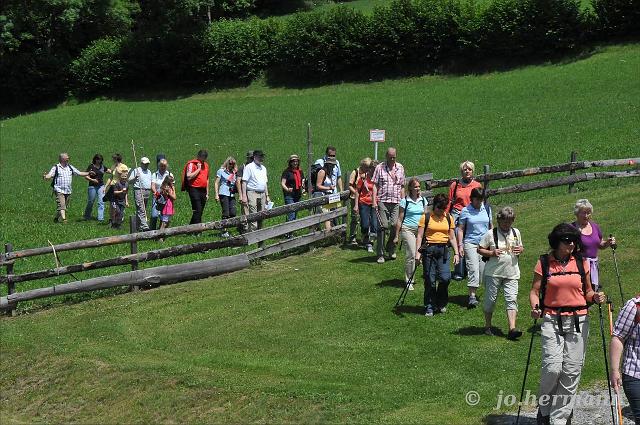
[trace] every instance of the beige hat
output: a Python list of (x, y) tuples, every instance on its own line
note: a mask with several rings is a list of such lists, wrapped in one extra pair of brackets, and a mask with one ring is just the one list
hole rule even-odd
[(294, 160), (298, 160), (299, 162), (299, 158), (300, 159), (298, 155), (294, 154), (291, 154), (289, 158), (289, 162), (293, 161)]

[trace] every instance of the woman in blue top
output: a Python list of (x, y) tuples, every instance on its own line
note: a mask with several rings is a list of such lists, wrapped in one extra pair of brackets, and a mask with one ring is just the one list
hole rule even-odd
[(398, 219), (396, 223), (396, 235), (394, 239), (394, 244), (398, 244), (399, 234), (402, 239), (402, 243), (406, 248), (405, 271), (405, 284), (409, 285), (409, 290), (413, 290), (413, 280), (412, 278), (415, 266), (416, 244), (416, 240), (418, 229), (418, 223), (421, 217), (425, 212), (428, 204), (426, 199), (420, 195), (420, 182), (414, 177), (409, 180), (407, 187), (407, 193), (410, 194), (400, 201)]
[(471, 203), (462, 209), (458, 224), (458, 250), (466, 260), (466, 266), (468, 274), (468, 287), (469, 295), (468, 308), (475, 308), (478, 304), (476, 293), (480, 283), (484, 270), (484, 263), (478, 253), (478, 246), (483, 235), (492, 228), (490, 219), (491, 215), (490, 209), (486, 208), (484, 204), (484, 199), (480, 188), (474, 188), (470, 195)]
[[(236, 192), (236, 185), (237, 173), (236, 160), (232, 157), (228, 157), (216, 174), (216, 178), (214, 183), (215, 195), (215, 199), (220, 202), (222, 209), (222, 219), (232, 218), (236, 216), (236, 207), (234, 195)], [(227, 237), (230, 235), (226, 231), (222, 235), (223, 237)]]

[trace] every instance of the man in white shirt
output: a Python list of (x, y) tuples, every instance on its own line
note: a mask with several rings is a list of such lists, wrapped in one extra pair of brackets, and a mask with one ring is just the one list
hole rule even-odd
[(70, 196), (72, 192), (72, 178), (74, 174), (79, 176), (86, 177), (86, 176), (95, 177), (95, 172), (84, 172), (80, 171), (69, 163), (69, 156), (66, 152), (59, 155), (59, 163), (53, 166), (49, 172), (44, 174), (43, 179), (48, 180), (53, 179), (52, 186), (56, 198), (57, 208), (57, 212), (53, 222), (58, 222), (61, 218), (63, 223), (66, 223), (66, 210), (68, 206)]
[[(258, 149), (253, 152), (254, 161), (244, 167), (242, 178), (242, 195), (241, 204), (248, 206), (249, 214), (264, 210), (270, 201), (267, 183), (268, 183), (267, 170), (263, 163), (265, 154)], [(249, 222), (249, 231), (256, 230), (256, 222)], [(257, 228), (262, 228), (262, 221), (257, 221)]]
[(146, 210), (149, 202), (152, 182), (152, 173), (149, 168), (150, 160), (146, 157), (141, 157), (141, 166), (131, 170), (128, 179), (130, 183), (133, 182), (134, 196), (137, 219), (137, 231), (148, 231), (149, 227), (147, 219), (147, 214)]

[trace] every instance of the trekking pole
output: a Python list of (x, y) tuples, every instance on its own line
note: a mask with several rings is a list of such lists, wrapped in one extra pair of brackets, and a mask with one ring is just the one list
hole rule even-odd
[(395, 305), (395, 307), (397, 307), (404, 304), (405, 299), (409, 289), (410, 284), (412, 284), (414, 276), (416, 272), (419, 265), (419, 263), (418, 262), (415, 266), (413, 271), (402, 292)]
[[(617, 244), (615, 243), (611, 245), (612, 253), (614, 261), (615, 269), (621, 298), (621, 306), (623, 306), (626, 300), (623, 294), (623, 290), (622, 289), (620, 275), (617, 260), (616, 254)], [(609, 238), (611, 238), (614, 236), (610, 233)]]
[(604, 332), (604, 322), (601, 303), (598, 304), (599, 312), (599, 316), (600, 328), (602, 340), (603, 351), (605, 364), (606, 375), (610, 402), (611, 414), (612, 420), (614, 425), (618, 424), (614, 410), (614, 404), (611, 390), (611, 386), (609, 369), (607, 352), (606, 347), (606, 340)]
[[(523, 380), (518, 408), (516, 423), (518, 425), (520, 417), (522, 404), (527, 376), (529, 367), (532, 350), (533, 343), (536, 330), (537, 320), (538, 319), (534, 319), (533, 323), (533, 327), (529, 346), (527, 359), (524, 376)], [(540, 307), (536, 304), (535, 308), (536, 310)]]
[[(615, 403), (615, 408), (617, 415), (617, 424), (614, 420), (614, 425), (619, 424), (617, 425), (622, 425), (623, 423), (622, 405), (621, 405), (618, 391), (614, 391)], [(608, 311), (610, 336), (614, 335), (613, 334), (613, 304), (610, 302), (608, 302)]]

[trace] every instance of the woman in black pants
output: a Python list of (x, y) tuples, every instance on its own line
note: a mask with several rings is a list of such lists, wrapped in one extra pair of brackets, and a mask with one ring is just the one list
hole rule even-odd
[[(222, 220), (236, 216), (236, 205), (234, 196), (236, 192), (237, 168), (235, 158), (229, 156), (224, 162), (220, 169), (217, 171), (214, 185), (216, 201), (220, 202), (222, 210)], [(222, 235), (223, 237), (227, 237), (230, 235), (226, 231)]]

